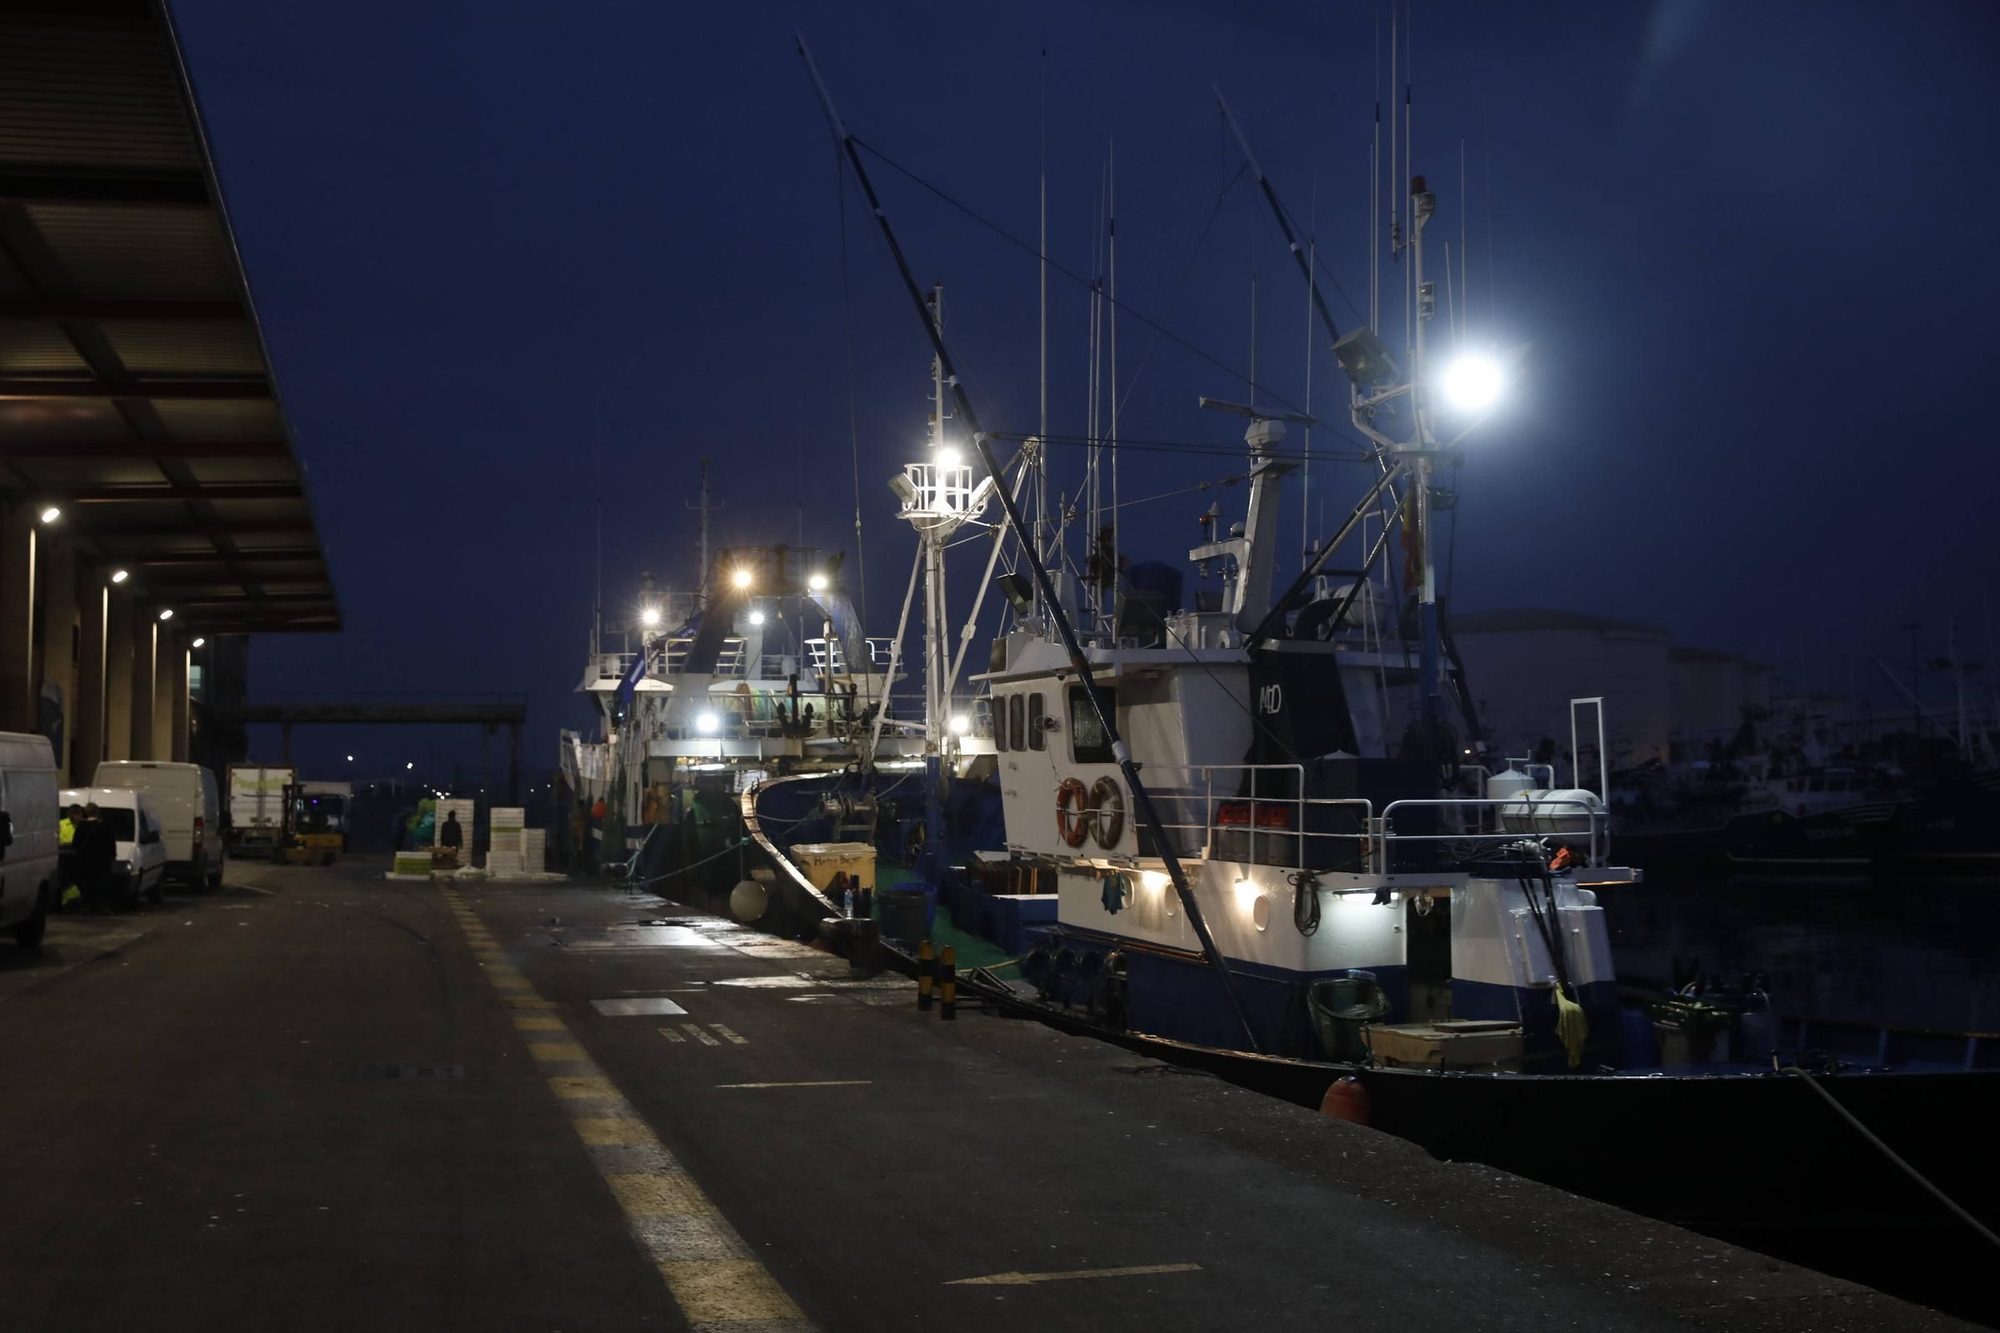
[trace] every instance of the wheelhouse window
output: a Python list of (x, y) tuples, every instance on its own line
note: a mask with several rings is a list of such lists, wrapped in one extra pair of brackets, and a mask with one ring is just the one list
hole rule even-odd
[(992, 696), (990, 705), (993, 737), (997, 751), (1004, 752), (1010, 750), (1007, 712), (1008, 702), (1006, 696)]
[(1046, 732), (1044, 708), (1044, 695), (1038, 691), (1028, 695), (1027, 716), (1028, 731), (1027, 738), (1029, 748), (1039, 751), (1046, 749)]
[(1008, 713), (1009, 717), (1011, 748), (1017, 751), (1026, 749), (1026, 699), (1024, 695), (1017, 694), (1010, 697)]
[[(1112, 763), (1114, 759), (1111, 741), (1090, 701), (1087, 689), (1081, 685), (1070, 686), (1068, 693), (1069, 733), (1071, 737), (1073, 761), (1077, 763)], [(1100, 689), (1107, 710), (1115, 711), (1115, 690)]]

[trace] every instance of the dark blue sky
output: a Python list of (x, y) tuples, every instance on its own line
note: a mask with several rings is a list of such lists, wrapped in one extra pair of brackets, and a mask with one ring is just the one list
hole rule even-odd
[[(587, 644), (595, 506), (604, 504), (608, 603), (628, 596), (639, 570), (691, 575), (693, 460), (716, 456), (721, 540), (851, 543), (852, 492), (834, 162), (824, 124), (789, 38), (802, 23), (852, 130), (1006, 227), (1034, 235), (1037, 50), (1049, 53), (1050, 231), (1056, 259), (1087, 268), (1093, 196), (1107, 140), (1117, 140), (1121, 298), (1162, 316), (1235, 154), (1223, 146), (1208, 84), (1220, 82), (1295, 215), (1316, 211), (1322, 257), (1355, 303), (1364, 303), (1377, 6), (1304, 3), (837, 7), (355, 3), (313, 14), (240, 0), (175, 0), (184, 41), (344, 605), (345, 635), (258, 641), (255, 689), (311, 694), (528, 691), (536, 714), (529, 758), (544, 765)], [(1960, 614), (1977, 653), (1992, 639), (1997, 469), (1991, 460), (2000, 30), (1990, 5), (1416, 5), (1416, 162), (1440, 195), (1436, 240), (1459, 237), (1458, 140), (1469, 146), (1473, 334), (1534, 347), (1532, 377), (1465, 466), (1455, 593), (1461, 607), (1545, 604), (1661, 622), (1685, 640), (1777, 657), (1796, 679), (1838, 684), (1867, 651), (1905, 652), (1897, 623)], [(1033, 429), (1036, 389), (1034, 261), (880, 167), (877, 181), (921, 279), (945, 281), (952, 334), (993, 426)], [(871, 624), (890, 630), (911, 550), (882, 481), (923, 437), (928, 354), (881, 248), (850, 200), (848, 222)], [(1249, 267), (1259, 270), (1258, 377), (1272, 393), (1303, 398), (1306, 296), (1260, 203), (1240, 181), (1225, 202), (1172, 315), (1175, 331), (1240, 370), (1250, 364)], [(1164, 342), (1130, 390), (1127, 436), (1231, 442), (1240, 423), (1194, 409), (1195, 393), (1242, 398), (1244, 383)], [(1052, 280), (1052, 429), (1082, 430), (1084, 296), (1058, 277)], [(1127, 549), (1178, 560), (1206, 496), (1129, 510)], [(1124, 466), (1127, 499), (1234, 472), (1219, 458), (1149, 454)], [(476, 757), (472, 736), (307, 738), (303, 758), (323, 768), (340, 748)], [(1129, 380), (1150, 332), (1121, 326), (1121, 378)], [(1315, 393), (1323, 406), (1337, 373), (1316, 336)], [(1385, 304), (1400, 300), (1401, 270), (1385, 269)]]

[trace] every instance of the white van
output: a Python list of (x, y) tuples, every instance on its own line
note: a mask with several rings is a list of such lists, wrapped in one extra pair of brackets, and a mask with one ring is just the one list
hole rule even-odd
[(60, 794), (62, 807), (96, 805), (99, 819), (109, 824), (116, 843), (115, 861), (112, 869), (111, 898), (130, 907), (142, 898), (155, 903), (162, 901), (167, 859), (160, 815), (149, 794), (138, 790), (100, 787), (65, 789)]
[(162, 822), (165, 840), (167, 878), (196, 887), (221, 885), (226, 854), (221, 835), (217, 781), (212, 771), (191, 763), (110, 760), (99, 763), (93, 781), (98, 786), (136, 790), (149, 794)]
[(20, 947), (39, 949), (49, 913), (55, 901), (58, 849), (57, 772), (49, 740), (37, 735), (0, 733), (0, 822), (0, 928), (10, 929)]

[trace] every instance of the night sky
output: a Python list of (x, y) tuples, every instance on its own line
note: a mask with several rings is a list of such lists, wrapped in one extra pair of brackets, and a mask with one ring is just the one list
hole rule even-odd
[[(834, 150), (790, 35), (802, 25), (851, 130), (1004, 228), (1032, 241), (1036, 229), (1038, 52), (1048, 49), (1049, 228), (1054, 259), (1087, 271), (1100, 167), (1116, 140), (1120, 299), (1232, 367), (1234, 375), (1162, 339), (1133, 381), (1152, 332), (1133, 317), (1119, 327), (1127, 437), (1231, 444), (1242, 422), (1195, 409), (1195, 394), (1246, 398), (1254, 267), (1259, 394), (1303, 403), (1308, 336), (1304, 287), (1247, 178), (1234, 181), (1198, 253), (1194, 242), (1241, 159), (1223, 141), (1209, 86), (1219, 82), (1294, 215), (1312, 220), (1343, 330), (1367, 302), (1370, 129), (1389, 38), (1386, 7), (1297, 3), (822, 7), (362, 2), (312, 12), (240, 0), (176, 0), (175, 11), (342, 602), (344, 635), (259, 638), (252, 687), (259, 697), (529, 693), (531, 763), (552, 764), (554, 729), (591, 716), (577, 695), (591, 615), (594, 522), (602, 503), (607, 606), (629, 606), (642, 568), (679, 582), (694, 576), (694, 461), (715, 455), (719, 540), (852, 546), (853, 488), (843, 330), (851, 316), (871, 631), (890, 633), (913, 549), (883, 482), (923, 439), (929, 352), (879, 241), (848, 194), (850, 309), (844, 305)], [(1991, 5), (1775, 4), (1418, 5), (1414, 32), (1415, 162), (1439, 195), (1431, 246), (1470, 234), (1469, 340), (1532, 349), (1529, 376), (1465, 465), (1452, 596), (1460, 607), (1552, 606), (1663, 623), (1682, 641), (1751, 652), (1814, 688), (1866, 679), (1868, 652), (1907, 655), (1901, 622), (1961, 617), (1969, 653), (1986, 657), (1994, 637), (1993, 428), (2000, 21)], [(1033, 430), (1037, 395), (1035, 260), (875, 161), (870, 164), (921, 282), (944, 281), (949, 329), (989, 427)], [(379, 773), (414, 758), (436, 779), (479, 754), (470, 732), (298, 737), (308, 768)], [(1051, 276), (1051, 430), (1083, 431), (1085, 294)], [(1127, 552), (1181, 562), (1208, 494), (1127, 509)], [(1239, 472), (1223, 457), (1150, 452), (1122, 463), (1126, 500)], [(1363, 473), (1334, 461), (1313, 468), (1334, 521)], [(1332, 404), (1339, 373), (1315, 330), (1314, 404)], [(1383, 266), (1384, 309), (1401, 310), (1402, 269)], [(1058, 452), (1055, 481), (1074, 486), (1081, 456)], [(1285, 544), (1301, 543), (1294, 486)]]

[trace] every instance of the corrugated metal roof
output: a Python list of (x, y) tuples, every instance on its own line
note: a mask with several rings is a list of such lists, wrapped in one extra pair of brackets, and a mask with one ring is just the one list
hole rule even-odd
[(170, 20), (154, 0), (0, 0), (0, 490), (63, 506), (65, 520), (90, 552), (133, 571), (129, 584), (155, 605), (176, 606), (176, 624), (207, 633), (339, 628), (335, 594), (214, 174)]

